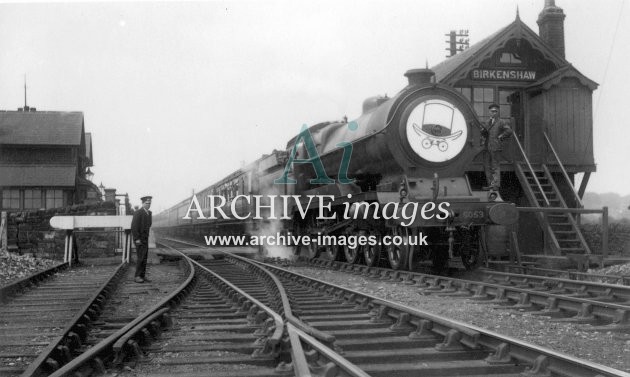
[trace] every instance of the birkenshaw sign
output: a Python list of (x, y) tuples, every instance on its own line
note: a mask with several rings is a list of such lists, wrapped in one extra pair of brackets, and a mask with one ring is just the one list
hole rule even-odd
[(526, 70), (497, 69), (473, 69), (471, 72), (471, 79), (476, 80), (501, 81), (536, 81), (536, 71)]

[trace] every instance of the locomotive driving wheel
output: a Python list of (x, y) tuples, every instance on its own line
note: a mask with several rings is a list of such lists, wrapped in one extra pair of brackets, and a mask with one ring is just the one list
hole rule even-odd
[[(306, 246), (302, 244), (302, 243), (298, 241), (293, 247), (293, 251), (294, 255), (299, 257), (302, 252), (306, 249)], [(302, 234), (302, 228), (299, 223), (296, 222), (295, 227), (293, 230), (293, 234), (299, 235)]]
[[(406, 269), (409, 261), (409, 249), (410, 251), (408, 229), (400, 226), (392, 229), (391, 234), (390, 245), (387, 245), (387, 254), (390, 265), (392, 269), (397, 270)], [(396, 243), (400, 243), (397, 246)]]
[[(351, 264), (355, 264), (360, 263), (361, 258), (363, 253), (362, 250), (363, 247), (359, 245), (356, 242), (350, 246), (347, 241), (346, 244), (343, 248), (345, 256), (347, 262)], [(353, 237), (355, 241), (358, 240), (359, 236), (364, 235), (364, 231), (353, 230), (346, 232), (346, 237)]]
[(312, 238), (310, 243), (308, 246), (308, 250), (309, 256), (311, 259), (315, 258), (319, 258), (322, 252), (325, 251), (325, 247), (321, 246), (314, 238)]
[(336, 245), (328, 245), (326, 246), (325, 247), (325, 251), (330, 260), (335, 261), (339, 261), (343, 260), (344, 254), (344, 249), (342, 246)]
[(460, 249), (460, 253), (463, 265), (468, 270), (472, 270), (476, 268), (479, 264), (482, 258), (480, 253), (481, 247), (480, 239), (478, 231), (471, 230), (465, 232), (463, 236), (462, 244)]
[(479, 264), (480, 259), (479, 256), (479, 251), (478, 249), (474, 250), (470, 248), (465, 248), (467, 249), (462, 250), (461, 258), (464, 266), (467, 270), (472, 270), (476, 268)]
[(366, 245), (363, 247), (363, 251), (365, 263), (368, 267), (373, 267), (377, 266), (381, 258), (382, 248), (381, 244), (382, 240), (379, 233), (373, 230), (369, 230), (366, 235), (369, 237), (375, 237), (378, 243), (375, 245)]

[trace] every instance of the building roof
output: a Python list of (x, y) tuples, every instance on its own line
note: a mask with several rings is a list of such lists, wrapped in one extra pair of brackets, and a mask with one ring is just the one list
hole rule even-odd
[(559, 69), (542, 79), (537, 81), (530, 85), (527, 89), (532, 89), (541, 88), (547, 90), (552, 86), (557, 84), (563, 79), (572, 77), (576, 79), (583, 85), (587, 87), (593, 92), (597, 88), (599, 84), (594, 81), (589, 79), (581, 73), (571, 65), (568, 65)]
[(84, 119), (82, 112), (64, 112), (42, 111), (29, 112), (15, 111), (0, 111), (0, 144), (27, 145), (80, 145), (82, 140)]
[(556, 68), (560, 68), (571, 64), (548, 45), (532, 30), (524, 23), (520, 19), (517, 14), (516, 19), (508, 25), (498, 30), (494, 33), (463, 51), (443, 61), (431, 68), (435, 73), (436, 82), (448, 84), (452, 85), (459, 80), (465, 77), (465, 75), (470, 69), (478, 67), (481, 62), (489, 57), (498, 49), (502, 47), (511, 39), (524, 39), (531, 43), (532, 47), (541, 52), (545, 58), (555, 64)]
[(2, 186), (54, 186), (75, 187), (76, 170), (76, 166), (30, 166), (20, 165), (18, 166), (0, 166), (0, 175), (2, 178)]
[(450, 57), (431, 68), (434, 72), (436, 81), (439, 82), (460, 66), (470, 58), (476, 56), (480, 50), (486, 46), (490, 40), (494, 39), (510, 26), (509, 25), (498, 30), (494, 33), (482, 40), (474, 44), (467, 49)]

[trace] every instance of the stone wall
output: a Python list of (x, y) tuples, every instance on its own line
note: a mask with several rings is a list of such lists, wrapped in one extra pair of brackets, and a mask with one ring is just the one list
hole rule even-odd
[[(113, 202), (102, 202), (88, 205), (76, 205), (54, 209), (13, 212), (9, 212), (7, 218), (7, 235), (9, 251), (23, 254), (28, 253), (34, 256), (55, 259), (63, 259), (63, 253), (65, 241), (65, 231), (53, 230), (48, 221), (54, 216), (60, 215), (71, 216), (83, 216), (116, 215), (116, 208)], [(116, 238), (113, 234), (93, 232), (85, 233), (78, 232), (76, 236), (79, 254), (87, 253), (94, 249), (113, 252), (116, 247)]]

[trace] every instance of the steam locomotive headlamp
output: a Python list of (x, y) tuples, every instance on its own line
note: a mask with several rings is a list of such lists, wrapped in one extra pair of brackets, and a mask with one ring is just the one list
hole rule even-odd
[(496, 201), (498, 197), (498, 193), (495, 191), (489, 191), (487, 197), (488, 201), (492, 202)]
[(407, 120), (406, 133), (409, 144), (415, 153), (426, 161), (437, 163), (449, 161), (458, 155), (464, 147), (468, 136), (468, 127), (464, 116), (460, 110), (451, 103), (441, 99), (429, 99), (417, 105), (411, 112)]

